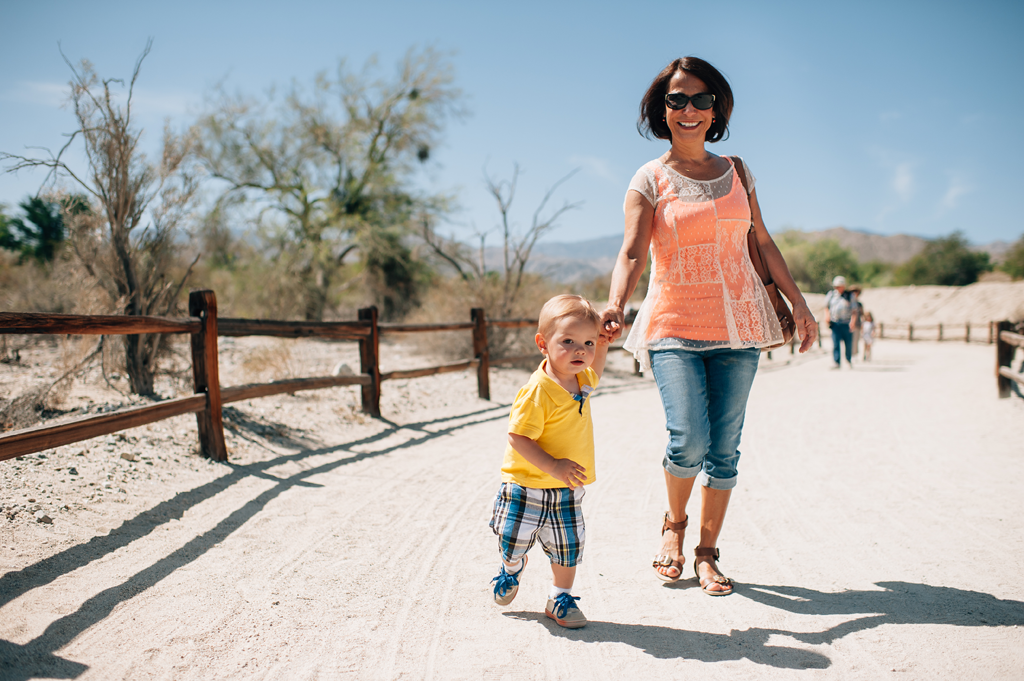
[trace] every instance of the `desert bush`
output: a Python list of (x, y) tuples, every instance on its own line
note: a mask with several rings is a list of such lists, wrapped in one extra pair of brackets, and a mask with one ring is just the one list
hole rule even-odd
[(1004, 260), (1000, 266), (1001, 270), (1009, 274), (1015, 280), (1024, 278), (1024, 233), (1011, 247), (1007, 253)]
[(71, 212), (89, 210), (85, 197), (67, 197), (64, 207), (50, 197), (29, 196), (19, 204), (24, 217), (6, 217), (0, 209), (0, 248), (19, 253), (19, 262), (31, 258), (40, 263), (48, 263), (54, 259), (66, 235), (63, 214), (64, 210)]
[(105, 295), (92, 278), (88, 277), (76, 261), (64, 254), (50, 267), (31, 260), (19, 263), (17, 254), (7, 251), (0, 251), (0, 309), (13, 312), (30, 312), (54, 314), (97, 314), (107, 309), (97, 305), (96, 301), (104, 299)]
[(241, 370), (245, 381), (251, 383), (298, 377), (301, 373), (293, 357), (292, 349), (294, 341), (278, 339), (276, 342), (254, 348), (242, 359)]
[(896, 285), (930, 285), (964, 286), (975, 282), (980, 274), (991, 269), (988, 253), (971, 251), (962, 232), (957, 231), (949, 236), (930, 241), (925, 247), (923, 251), (898, 267), (895, 272), (894, 281)]
[(895, 266), (890, 263), (875, 260), (860, 264), (858, 281), (868, 287), (881, 287), (892, 286), (895, 273)]
[[(596, 305), (600, 311), (608, 299), (611, 281), (611, 270), (609, 272), (585, 281), (574, 282), (568, 286), (568, 292), (583, 296)], [(629, 301), (638, 307), (646, 296), (649, 282), (651, 267), (651, 261), (649, 257), (648, 261), (635, 289)]]
[[(431, 323), (469, 321), (471, 308), (483, 307), (489, 319), (500, 318), (536, 319), (541, 307), (548, 298), (564, 291), (564, 287), (536, 275), (526, 275), (514, 304), (505, 316), (498, 315), (504, 295), (503, 284), (496, 275), (488, 278), (482, 286), (476, 281), (469, 281), (456, 277), (436, 279), (433, 286), (424, 294), (422, 305), (406, 317), (409, 323)], [(496, 358), (526, 354), (533, 350), (535, 329), (503, 329), (492, 327), (487, 331), (491, 356)], [(452, 335), (446, 347), (440, 348), (434, 346), (437, 340), (433, 334), (416, 334), (416, 341), (445, 357), (454, 359), (470, 357), (472, 349), (471, 333)]]

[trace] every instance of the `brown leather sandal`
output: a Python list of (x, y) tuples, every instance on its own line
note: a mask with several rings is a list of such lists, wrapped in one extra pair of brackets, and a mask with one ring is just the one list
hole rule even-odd
[[(711, 557), (717, 562), (719, 559), (719, 552), (718, 548), (698, 547), (694, 551), (695, 558), (694, 565), (694, 571), (698, 578), (703, 592), (712, 596), (722, 596), (731, 594), (733, 591), (733, 583), (731, 579), (720, 574), (704, 579), (700, 579), (698, 569), (699, 557)], [(721, 590), (710, 590), (706, 588), (712, 584), (718, 584), (727, 588)]]
[[(654, 557), (652, 565), (655, 569), (658, 578), (665, 582), (670, 583), (678, 581), (682, 575), (683, 563), (679, 560), (673, 560), (668, 554), (659, 554)], [(680, 534), (680, 552), (682, 543), (682, 534), (686, 529), (688, 522), (688, 516), (684, 516), (683, 521), (675, 522), (671, 521), (669, 512), (665, 512), (663, 526), (661, 532), (662, 536), (669, 529)], [(675, 576), (663, 574), (656, 569), (660, 567), (677, 570)]]

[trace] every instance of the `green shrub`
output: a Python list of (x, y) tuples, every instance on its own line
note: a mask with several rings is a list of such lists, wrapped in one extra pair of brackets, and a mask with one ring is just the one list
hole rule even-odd
[(894, 285), (932, 285), (963, 286), (976, 282), (980, 274), (991, 269), (988, 253), (971, 251), (966, 240), (961, 232), (957, 231), (949, 236), (930, 241), (921, 252), (895, 270)]
[(1024, 278), (1024, 233), (1013, 245), (1012, 245), (1000, 267), (1001, 270), (1011, 275), (1015, 280)]

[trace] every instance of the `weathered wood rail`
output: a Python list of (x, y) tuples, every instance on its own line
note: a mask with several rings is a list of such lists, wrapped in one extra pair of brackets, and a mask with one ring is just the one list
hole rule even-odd
[[(55, 425), (43, 425), (0, 434), (0, 461), (77, 442), (189, 413), (195, 413), (201, 454), (218, 461), (227, 460), (222, 413), (224, 404), (274, 395), (348, 385), (360, 385), (363, 412), (379, 417), (382, 381), (403, 379), (476, 369), (479, 397), (490, 400), (489, 375), (490, 365), (508, 365), (538, 358), (534, 354), (491, 360), (486, 327), (519, 328), (536, 326), (537, 319), (487, 320), (483, 308), (471, 309), (471, 322), (424, 324), (380, 324), (376, 308), (359, 309), (357, 321), (311, 322), (218, 318), (214, 292), (203, 290), (190, 293), (188, 318), (64, 315), (0, 312), (0, 334), (64, 334), (75, 335), (190, 334), (194, 395), (97, 415), (77, 418)], [(318, 376), (226, 387), (220, 385), (217, 337), (263, 336), (286, 338), (318, 338), (359, 343), (360, 374), (350, 376)], [(471, 331), (473, 339), (472, 359), (436, 366), (382, 373), (380, 369), (380, 336), (399, 333)], [(1010, 322), (994, 322), (989, 325), (988, 342), (997, 344), (996, 372), (1000, 397), (1009, 397), (1012, 381), (1024, 385), (1024, 376), (1010, 369), (1016, 348), (1024, 346), (1024, 335), (1013, 332)], [(907, 340), (914, 340), (914, 324), (907, 324)], [(943, 324), (938, 324), (937, 340), (946, 340)], [(964, 341), (971, 342), (970, 325), (964, 325)], [(885, 338), (885, 325), (879, 322), (879, 338)], [(795, 343), (790, 343), (790, 352), (795, 352)]]
[(940, 323), (932, 324), (877, 322), (876, 326), (877, 332), (876, 337), (880, 339), (892, 339), (914, 341), (930, 340), (935, 341), (960, 341), (968, 343), (972, 342), (993, 344), (995, 337), (995, 325), (999, 322), (990, 322), (984, 334), (978, 334), (978, 325), (973, 326), (968, 322), (949, 324)]
[(1024, 335), (1012, 331), (1014, 326), (1010, 321), (995, 322), (996, 340), (996, 375), (999, 398), (1009, 398), (1012, 391), (1011, 386), (1013, 381), (1024, 389), (1024, 373), (1014, 372), (1011, 367), (1017, 348), (1024, 348)]
[[(55, 425), (43, 425), (0, 434), (0, 461), (77, 442), (188, 413), (196, 413), (201, 454), (218, 461), (227, 460), (223, 431), (222, 405), (271, 395), (349, 385), (360, 385), (363, 412), (379, 417), (382, 381), (476, 369), (479, 397), (490, 400), (489, 379), (490, 362), (487, 335), (487, 326), (510, 328), (536, 326), (537, 320), (487, 320), (483, 308), (471, 309), (471, 322), (428, 324), (379, 324), (376, 307), (359, 310), (357, 321), (329, 322), (299, 322), (226, 318), (217, 317), (216, 300), (213, 291), (194, 291), (189, 295), (189, 318), (61, 315), (0, 312), (0, 334), (49, 334), (126, 335), (150, 333), (190, 334), (194, 395), (72, 420)], [(315, 338), (359, 342), (360, 373), (352, 376), (319, 376), (226, 387), (220, 385), (217, 338), (222, 337), (264, 336), (284, 338)], [(381, 334), (470, 331), (473, 337), (473, 358), (464, 361), (430, 367), (381, 373), (379, 363)], [(502, 359), (495, 364), (509, 364), (538, 357), (534, 354)]]

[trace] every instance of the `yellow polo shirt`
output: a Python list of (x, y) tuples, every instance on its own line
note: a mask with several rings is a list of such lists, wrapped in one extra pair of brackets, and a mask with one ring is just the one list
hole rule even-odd
[[(555, 458), (569, 458), (586, 468), (586, 485), (596, 481), (593, 427), (591, 418), (590, 399), (599, 379), (591, 367), (576, 375), (583, 394), (589, 394), (580, 413), (580, 403), (568, 392), (546, 374), (544, 368), (545, 359), (531, 377), (527, 384), (520, 389), (511, 408), (508, 432), (535, 440), (542, 449)], [(511, 445), (507, 443), (502, 468), (502, 481), (516, 483), (524, 487), (542, 489), (566, 487), (565, 483), (540, 470), (521, 456)]]

